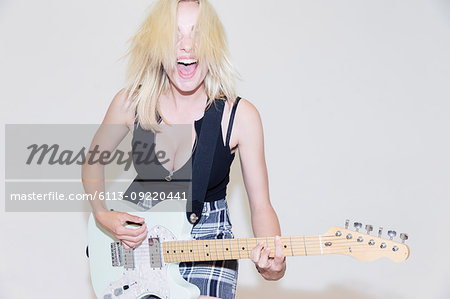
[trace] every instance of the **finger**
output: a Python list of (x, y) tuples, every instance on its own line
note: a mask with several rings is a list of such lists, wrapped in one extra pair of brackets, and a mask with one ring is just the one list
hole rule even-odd
[(270, 248), (267, 248), (262, 251), (260, 258), (258, 262), (258, 267), (263, 269), (267, 269), (270, 267), (269, 256), (270, 252)]
[(139, 236), (143, 234), (145, 232), (147, 232), (147, 227), (145, 223), (144, 224), (137, 228), (130, 228), (126, 227), (125, 226), (126, 232), (125, 234), (133, 236)]
[(138, 236), (144, 233), (145, 232), (147, 232), (147, 228), (145, 224), (145, 222), (141, 227), (137, 228), (130, 228), (119, 225), (120, 226), (116, 228), (116, 234), (122, 236), (122, 235), (131, 236)]
[(121, 235), (123, 236), (119, 236), (119, 239), (123, 241), (131, 242), (135, 243), (142, 242), (142, 239), (137, 237), (126, 235)]
[(285, 259), (284, 253), (283, 252), (281, 238), (278, 236), (276, 236), (275, 239), (275, 254), (273, 262), (272, 266), (273, 265), (276, 269), (274, 270), (278, 270), (278, 271), (282, 269), (282, 264), (284, 263)]
[(256, 264), (259, 261), (261, 253), (261, 250), (264, 245), (264, 243), (262, 242), (260, 242), (252, 249), (251, 256), (252, 261)]
[(146, 228), (145, 227), (141, 234), (136, 235), (135, 232), (137, 230), (131, 229), (131, 230), (126, 228), (120, 232), (122, 233), (117, 236), (120, 239), (124, 239), (129, 240), (135, 242), (142, 242), (147, 236), (148, 232)]
[(148, 233), (146, 229), (144, 232), (136, 237), (139, 243), (143, 243), (141, 242), (144, 241), (147, 237), (147, 235)]
[(142, 244), (144, 240), (143, 238), (142, 240), (138, 241), (135, 246), (136, 247), (140, 246)]
[(134, 245), (134, 243), (129, 241), (121, 240), (123, 245), (125, 249), (129, 249), (134, 248), (135, 243)]
[(145, 218), (140, 217), (132, 215), (127, 213), (123, 213), (123, 216), (122, 220), (124, 224), (127, 221), (135, 223), (143, 223), (145, 220)]

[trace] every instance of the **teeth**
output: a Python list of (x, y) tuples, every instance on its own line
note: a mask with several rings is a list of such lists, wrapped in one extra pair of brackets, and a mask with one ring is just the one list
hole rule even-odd
[(195, 59), (181, 59), (177, 60), (177, 63), (188, 64), (198, 63), (197, 62), (197, 60)]

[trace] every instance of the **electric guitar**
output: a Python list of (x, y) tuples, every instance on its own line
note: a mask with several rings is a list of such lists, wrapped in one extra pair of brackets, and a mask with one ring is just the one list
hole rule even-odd
[[(193, 240), (190, 235), (192, 225), (187, 221), (185, 212), (168, 212), (170, 205), (176, 205), (178, 201), (170, 201), (166, 200), (156, 205), (146, 213), (136, 205), (123, 200), (107, 206), (119, 211), (135, 211), (128, 213), (144, 218), (148, 229), (147, 239), (135, 249), (125, 249), (119, 241), (97, 224), (92, 214), (89, 219), (88, 230), (89, 252), (91, 279), (96, 296), (103, 299), (141, 299), (145, 298), (176, 299), (196, 299), (200, 294), (199, 289), (182, 278), (178, 266), (179, 262), (239, 259), (250, 258), (251, 250), (262, 240), (271, 250), (271, 256), (275, 255), (274, 237), (200, 240)], [(409, 247), (404, 243), (408, 238), (407, 234), (400, 234), (401, 242), (393, 241), (396, 231), (388, 231), (389, 240), (382, 238), (380, 229), (377, 236), (369, 235), (373, 228), (370, 224), (365, 226), (367, 233), (358, 232), (362, 227), (361, 223), (354, 223), (356, 231), (348, 230), (348, 219), (344, 228), (331, 227), (324, 235), (281, 237), (284, 256), (302, 256), (335, 254), (351, 256), (362, 261), (371, 261), (385, 256), (395, 262), (402, 262), (409, 257)]]

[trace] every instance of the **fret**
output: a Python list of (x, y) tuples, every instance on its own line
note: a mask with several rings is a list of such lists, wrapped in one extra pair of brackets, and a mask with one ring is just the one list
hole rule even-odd
[(194, 247), (196, 243), (196, 241), (195, 240), (191, 240), (190, 243), (190, 248), (189, 250), (192, 255), (192, 260), (190, 261), (194, 261), (198, 260), (198, 259), (195, 254), (196, 252), (195, 247)]
[(289, 237), (290, 241), (291, 250), (292, 256), (295, 256), (294, 252), (294, 248), (292, 242), (292, 237)]
[(201, 248), (202, 255), (201, 260), (201, 261), (205, 261), (206, 259), (206, 249), (204, 245), (205, 245), (204, 242), (206, 241), (202, 240), (199, 240), (199, 245)]
[(199, 245), (198, 247), (199, 242), (198, 240), (194, 240), (193, 243), (193, 248), (194, 258), (196, 261), (200, 261), (201, 260), (200, 258), (200, 254)]
[(234, 259), (233, 253), (233, 249), (232, 242), (230, 242), (234, 239), (227, 239), (229, 240), (230, 248), (229, 247), (230, 255), (231, 259)]
[(258, 243), (256, 238), (249, 238), (248, 241), (249, 257), (250, 259), (251, 257), (251, 252), (253, 248), (257, 246), (257, 242)]
[(217, 243), (217, 239), (215, 239), (215, 243), (214, 241), (215, 245), (216, 259), (219, 260), (220, 260), (218, 253), (218, 251), (217, 246), (218, 248)]
[(291, 238), (293, 246), (293, 248), (295, 247), (294, 251), (293, 249), (294, 255), (294, 256), (303, 255), (303, 243), (298, 240), (297, 239), (299, 238), (294, 236), (294, 237)]
[(170, 242), (166, 242), (167, 246), (167, 262), (171, 263), (169, 262), (171, 262), (171, 257), (170, 252), (171, 248), (170, 244), (171, 246)]
[(230, 239), (223, 239), (224, 256), (224, 260), (225, 259), (229, 260), (233, 258), (232, 255), (231, 248), (231, 244)]
[[(256, 239), (255, 237), (256, 241), (257, 244), (263, 240), (259, 240), (261, 239), (257, 237)], [(263, 241), (263, 245), (262, 249), (266, 248), (265, 247), (265, 245)]]
[(247, 248), (247, 254), (249, 259), (250, 257), (250, 252), (249, 249), (250, 251), (248, 240), (248, 238), (246, 238)]
[(239, 255), (239, 259), (241, 259), (241, 252), (239, 242), (239, 237), (237, 240), (237, 245), (238, 249), (237, 247)]
[(171, 241), (167, 242), (168, 248), (168, 252), (167, 250), (168, 256), (168, 261), (169, 263), (172, 262), (172, 258), (171, 251), (172, 253), (171, 249), (172, 251), (171, 246), (171, 242), (169, 242)]
[(210, 240), (206, 240), (204, 241), (205, 249), (206, 250), (207, 250), (206, 256), (209, 257), (210, 260), (212, 260), (211, 254), (210, 243), (211, 243)]
[(201, 253), (200, 248), (200, 240), (196, 240), (197, 247), (198, 251), (198, 261), (202, 261), (203, 260), (200, 255), (200, 251)]
[(199, 240), (200, 246), (203, 249), (201, 249), (202, 254), (201, 261), (203, 261), (207, 260), (207, 253), (206, 249), (207, 249), (205, 246), (205, 240)]
[(174, 250), (176, 261), (180, 260), (179, 259), (178, 254), (178, 241), (174, 241), (175, 248)]
[(289, 251), (287, 242), (284, 237), (280, 237), (281, 244), (282, 248), (283, 255), (286, 256), (290, 255), (290, 249)]
[(186, 240), (186, 244), (184, 250), (185, 250), (186, 258), (186, 262), (189, 261), (191, 261), (191, 256), (189, 251), (189, 247), (190, 241), (188, 240)]
[(182, 245), (182, 241), (180, 240), (181, 241), (176, 241), (176, 247), (177, 261), (181, 262), (182, 260), (182, 255), (181, 251)]
[(187, 240), (189, 241), (186, 241), (186, 246), (185, 250), (187, 254), (187, 260), (185, 261), (192, 261), (192, 259), (189, 245), (191, 244), (191, 241)]
[(162, 244), (162, 250), (164, 262), (167, 262), (166, 253), (167, 247), (165, 242), (160, 244)]
[(298, 247), (298, 251), (296, 253), (297, 256), (307, 256), (307, 249), (304, 240), (305, 237), (303, 236), (297, 236), (299, 237), (294, 237), (294, 242), (296, 242), (296, 246)]
[(185, 245), (186, 241), (184, 240), (180, 241), (182, 242), (182, 246), (181, 244), (182, 248), (181, 247), (182, 260), (180, 261), (184, 262), (187, 261), (186, 256), (185, 249)]
[(317, 235), (319, 236), (314, 236), (315, 241), (317, 241), (318, 245), (318, 246), (320, 249), (320, 255), (323, 255), (323, 250), (322, 237), (321, 235)]
[(305, 256), (309, 255), (307, 253), (306, 241), (305, 236), (303, 236), (303, 240), (304, 246)]
[(172, 248), (171, 253), (172, 262), (176, 262), (175, 251), (174, 253), (175, 248), (175, 244), (173, 243), (176, 241), (171, 241), (171, 250)]
[(222, 237), (222, 248), (223, 260), (226, 260), (227, 259), (225, 255), (225, 251), (224, 240)]
[(189, 246), (191, 241), (190, 240), (186, 240), (184, 248), (185, 254), (186, 262), (189, 261), (191, 261), (191, 256), (189, 250)]

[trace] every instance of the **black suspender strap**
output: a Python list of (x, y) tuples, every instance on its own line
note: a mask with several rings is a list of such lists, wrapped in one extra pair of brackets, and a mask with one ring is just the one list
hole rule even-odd
[(197, 224), (201, 217), (202, 211), (210, 176), (214, 154), (216, 149), (217, 141), (219, 135), (221, 126), (221, 122), (224, 106), (224, 100), (215, 100), (211, 106), (206, 110), (203, 119), (192, 167), (192, 207), (188, 206), (186, 214), (189, 222), (193, 224)]
[(237, 106), (241, 98), (239, 97), (237, 97), (233, 105), (232, 110), (230, 116), (227, 132), (225, 145), (226, 145), (228, 148), (231, 135), (232, 127), (233, 127), (234, 119), (236, 111)]

